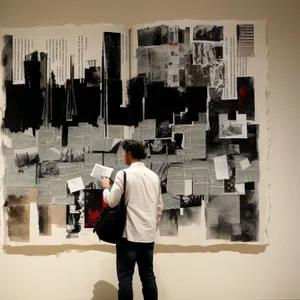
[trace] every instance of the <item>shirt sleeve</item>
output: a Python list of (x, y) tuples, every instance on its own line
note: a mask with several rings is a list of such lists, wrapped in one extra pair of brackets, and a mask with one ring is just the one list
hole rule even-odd
[(157, 214), (157, 227), (159, 223), (160, 222), (164, 207), (164, 204), (162, 198), (161, 187), (159, 182), (159, 192), (158, 199)]
[(123, 172), (125, 171), (118, 171), (116, 175), (115, 180), (111, 189), (112, 190), (106, 189), (104, 189), (103, 194), (103, 198), (106, 203), (112, 208), (118, 205), (121, 199), (124, 189), (123, 176)]

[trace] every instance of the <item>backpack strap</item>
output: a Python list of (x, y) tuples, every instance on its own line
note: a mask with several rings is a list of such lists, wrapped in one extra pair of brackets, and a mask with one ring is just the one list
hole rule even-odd
[(126, 200), (126, 196), (125, 198), (126, 192), (126, 180), (127, 178), (125, 170), (123, 170), (123, 188), (124, 192), (123, 190), (124, 200), (124, 201), (126, 205), (126, 209), (129, 201), (129, 198), (127, 202), (126, 204)]

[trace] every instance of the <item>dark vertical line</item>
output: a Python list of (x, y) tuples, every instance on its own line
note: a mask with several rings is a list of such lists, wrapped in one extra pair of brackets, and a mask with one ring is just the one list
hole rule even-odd
[(108, 79), (106, 79), (105, 82), (105, 88), (106, 86), (105, 95), (105, 114), (106, 118), (105, 127), (105, 137), (108, 137), (108, 95), (107, 97), (108, 89)]
[(49, 96), (48, 85), (49, 87), (48, 80), (47, 66), (48, 60), (48, 54), (43, 52), (40, 55), (41, 62), (40, 67), (41, 78), (40, 85), (42, 96), (44, 100), (43, 110), (42, 115), (42, 122), (44, 126), (49, 127), (50, 120), (49, 109), (50, 109), (49, 102)]
[(68, 144), (68, 126), (67, 122), (64, 122), (62, 126), (62, 147), (66, 147)]
[(66, 216), (65, 214), (66, 220), (66, 224), (69, 225), (69, 218), (70, 206), (68, 205), (66, 205)]
[(128, 48), (129, 50), (127, 51), (129, 51), (128, 55), (129, 55), (128, 59), (129, 63), (128, 62), (129, 68), (129, 81), (131, 78), (131, 39), (132, 29), (129, 29), (129, 35), (128, 39), (130, 39), (126, 42), (129, 44)]
[(35, 166), (36, 170), (35, 175), (35, 183), (38, 184), (38, 164), (40, 163), (36, 163)]
[(128, 106), (127, 106), (129, 110), (129, 126), (132, 126), (133, 122), (132, 121), (132, 108), (133, 110), (132, 103), (132, 85), (133, 85), (131, 80), (129, 77), (129, 79), (126, 86), (127, 90), (128, 100)]
[(106, 74), (105, 69), (106, 69), (105, 58), (106, 60), (105, 53), (105, 41), (103, 41), (102, 46), (102, 63), (103, 69), (102, 67), (103, 83), (103, 91), (102, 96), (103, 94), (102, 100), (103, 98), (103, 109), (104, 119), (105, 137), (107, 137), (107, 102), (106, 104), (107, 97), (106, 92), (107, 94), (107, 82), (105, 74)]
[[(129, 117), (129, 125), (130, 127), (133, 126), (132, 114), (133, 106), (132, 108), (133, 103), (131, 94), (132, 89), (131, 76), (131, 39), (132, 31), (133, 30), (129, 29), (128, 40), (129, 47), (128, 45), (128, 55), (129, 55), (128, 59), (129, 63), (128, 62), (129, 68), (129, 78), (127, 88), (128, 99)], [(131, 135), (131, 129), (130, 131), (130, 137)]]
[(104, 69), (105, 65), (104, 64), (104, 42), (102, 42), (102, 56), (101, 60), (102, 68), (101, 72), (102, 74), (102, 89), (101, 94), (102, 94), (101, 111), (101, 118), (104, 118), (104, 104), (105, 98), (104, 94), (105, 90), (104, 78), (105, 80)]

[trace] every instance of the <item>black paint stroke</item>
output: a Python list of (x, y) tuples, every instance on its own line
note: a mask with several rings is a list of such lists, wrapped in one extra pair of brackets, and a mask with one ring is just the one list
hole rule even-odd
[(254, 190), (254, 186), (252, 190), (246, 189), (246, 194), (240, 196), (240, 218), (241, 234), (236, 236), (232, 236), (232, 241), (247, 242), (255, 242), (259, 240), (259, 212), (257, 195), (257, 191)]
[(247, 139), (231, 139), (231, 144), (238, 144), (240, 149), (240, 155), (248, 158), (250, 162), (259, 159), (258, 143), (259, 125), (255, 124), (247, 124)]
[(13, 85), (12, 81), (6, 81), (6, 107), (4, 121), (4, 127), (9, 129), (12, 132), (24, 131), (32, 127), (33, 134), (35, 137), (35, 131), (39, 129), (42, 124), (42, 118), (44, 103), (44, 99), (41, 88), (41, 63), (38, 58), (39, 54), (37, 51), (25, 56), (24, 64), (25, 84)]
[(108, 80), (107, 85), (107, 99), (108, 105), (107, 103), (108, 109), (108, 124), (113, 125), (124, 125), (129, 126), (130, 124), (130, 114), (129, 107), (121, 107), (122, 103), (122, 81), (120, 80)]
[(24, 64), (25, 80), (25, 86), (27, 98), (26, 96), (25, 101), (23, 108), (22, 129), (25, 130), (31, 127), (35, 136), (35, 131), (39, 129), (42, 124), (42, 115), (44, 103), (43, 95), (41, 89), (41, 61), (38, 60), (39, 53), (37, 51), (27, 56), (29, 60), (25, 60)]
[(178, 236), (178, 225), (179, 213), (179, 209), (168, 209), (163, 211), (160, 223), (159, 224), (160, 236)]
[(143, 77), (135, 77), (131, 79), (130, 79), (128, 83), (128, 88), (127, 93), (128, 91), (129, 105), (129, 113), (130, 125), (133, 126), (131, 125), (137, 126), (139, 122), (143, 121), (143, 99), (145, 95), (146, 89), (145, 82), (145, 78)]
[(107, 78), (110, 80), (120, 80), (121, 78), (121, 34), (119, 33), (107, 32), (104, 33), (105, 50), (106, 66), (107, 74)]
[(29, 197), (25, 196), (16, 197), (15, 195), (8, 195), (5, 201), (4, 206), (7, 212), (7, 227), (9, 240), (15, 242), (30, 242), (30, 208)]
[(199, 206), (189, 206), (191, 207), (186, 207), (182, 208), (182, 214), (179, 215), (179, 221), (178, 219), (179, 227), (180, 227), (196, 225), (199, 226), (201, 221), (201, 207)]
[(42, 52), (40, 54), (40, 71), (41, 75), (40, 88), (42, 95), (44, 104), (43, 109), (42, 117), (44, 126), (48, 127), (51, 121), (51, 112), (49, 98), (49, 91), (48, 89), (49, 85), (47, 73), (47, 64), (48, 56), (46, 53)]
[(51, 206), (47, 205), (37, 205), (38, 213), (38, 220), (39, 234), (44, 236), (48, 236), (51, 235), (51, 211), (50, 213)]
[(254, 81), (253, 77), (237, 77), (237, 83), (238, 105), (238, 110), (239, 114), (246, 114), (247, 116), (247, 120), (251, 120), (254, 121), (255, 119), (255, 100), (254, 85)]

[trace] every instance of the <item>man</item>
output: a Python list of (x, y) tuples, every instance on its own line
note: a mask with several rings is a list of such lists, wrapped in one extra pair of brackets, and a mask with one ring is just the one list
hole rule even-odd
[[(117, 272), (119, 283), (118, 300), (132, 300), (133, 296), (132, 281), (136, 262), (137, 263), (140, 277), (143, 286), (142, 290), (145, 300), (158, 300), (158, 294), (155, 275), (153, 269), (153, 259), (154, 245), (157, 228), (163, 211), (163, 205), (159, 178), (154, 172), (147, 168), (141, 160), (146, 158), (143, 143), (132, 140), (125, 140), (122, 144), (124, 162), (130, 167), (126, 169), (126, 183), (125, 200), (127, 204), (127, 219), (122, 240), (116, 245), (117, 267)], [(110, 181), (106, 178), (100, 181), (103, 188), (103, 200), (111, 207), (115, 207), (120, 201), (123, 191), (123, 171), (119, 171), (116, 175), (114, 183), (110, 191)]]

